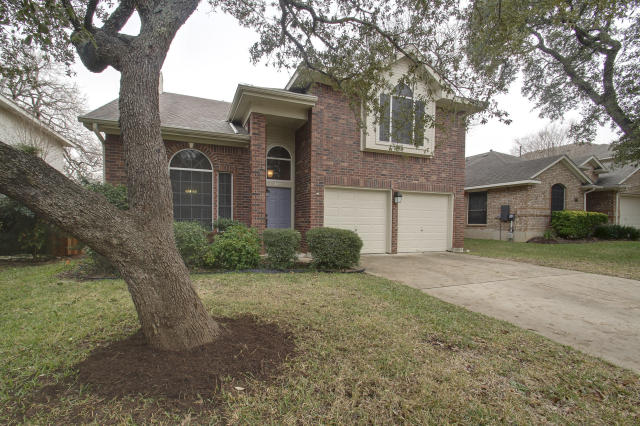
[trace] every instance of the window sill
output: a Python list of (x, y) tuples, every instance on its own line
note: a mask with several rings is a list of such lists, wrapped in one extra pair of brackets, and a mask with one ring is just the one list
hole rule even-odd
[(487, 224), (466, 224), (467, 227), (487, 227)]

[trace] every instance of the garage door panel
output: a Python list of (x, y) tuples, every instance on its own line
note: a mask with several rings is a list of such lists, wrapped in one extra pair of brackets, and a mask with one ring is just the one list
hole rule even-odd
[(440, 194), (414, 193), (405, 193), (398, 209), (398, 252), (444, 251), (449, 248), (449, 196)]
[(324, 211), (324, 226), (351, 230), (356, 232), (363, 241), (362, 253), (383, 253), (387, 252), (388, 218), (388, 206), (389, 202), (388, 193), (384, 191), (375, 191), (359, 189), (335, 188), (325, 188)]
[(620, 196), (620, 224), (627, 226), (632, 226), (640, 229), (640, 197)]

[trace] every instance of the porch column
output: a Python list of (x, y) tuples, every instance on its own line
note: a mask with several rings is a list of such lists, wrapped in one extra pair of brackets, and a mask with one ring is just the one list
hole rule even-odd
[(250, 184), (251, 192), (250, 215), (250, 226), (255, 228), (260, 232), (266, 228), (266, 123), (266, 119), (264, 115), (257, 113), (251, 113), (249, 122), (250, 132)]

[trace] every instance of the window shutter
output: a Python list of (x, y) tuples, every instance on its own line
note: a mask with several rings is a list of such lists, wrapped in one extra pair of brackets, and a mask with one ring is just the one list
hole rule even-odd
[(381, 94), (380, 97), (381, 112), (379, 130), (379, 141), (389, 141), (390, 111), (390, 96), (387, 94)]
[(415, 110), (414, 133), (414, 144), (417, 146), (423, 146), (424, 144), (425, 110), (425, 103), (422, 101), (415, 101)]

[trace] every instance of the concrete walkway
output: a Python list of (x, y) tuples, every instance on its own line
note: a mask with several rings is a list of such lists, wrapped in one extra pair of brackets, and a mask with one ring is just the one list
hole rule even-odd
[(537, 332), (551, 339), (607, 360), (615, 364), (640, 372), (640, 281), (538, 266), (524, 263), (459, 254), (445, 253), (424, 253), (399, 255), (362, 255), (362, 264), (368, 273), (399, 281), (446, 301), (488, 315), (498, 318)]

